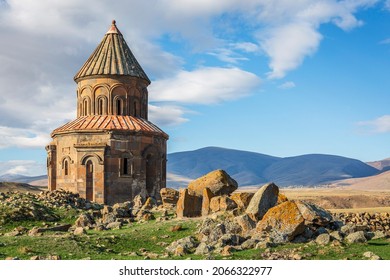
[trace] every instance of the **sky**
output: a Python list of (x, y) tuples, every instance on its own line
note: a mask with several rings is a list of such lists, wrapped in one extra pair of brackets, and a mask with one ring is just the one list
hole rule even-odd
[(390, 0), (220, 0), (216, 1), (202, 0), (82, 0), (0, 0), (0, 175), (7, 173), (30, 175), (46, 174), (46, 152), (44, 147), (50, 142), (50, 132), (65, 123), (76, 118), (76, 86), (73, 77), (100, 42), (114, 19), (132, 51), (152, 82), (149, 88), (149, 119), (169, 134), (168, 152), (188, 151), (208, 146), (214, 146), (258, 152), (275, 156), (286, 157), (313, 153), (338, 155), (365, 161), (381, 160), (390, 156)]

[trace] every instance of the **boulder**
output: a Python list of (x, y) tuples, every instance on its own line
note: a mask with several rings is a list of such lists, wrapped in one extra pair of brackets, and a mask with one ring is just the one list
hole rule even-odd
[(197, 255), (205, 255), (209, 254), (212, 250), (212, 247), (203, 242), (201, 243), (200, 243), (196, 249), (194, 254)]
[(191, 182), (188, 186), (189, 194), (196, 196), (203, 196), (203, 189), (207, 187), (209, 188), (211, 192), (215, 195), (228, 195), (235, 191), (238, 187), (237, 182), (232, 178), (223, 170), (215, 170)]
[(245, 241), (241, 244), (241, 247), (243, 250), (252, 249), (256, 247), (257, 243), (259, 243), (259, 240), (253, 239), (249, 239)]
[(132, 203), (128, 201), (127, 202), (121, 203), (117, 203), (112, 206), (112, 213), (118, 218), (127, 218), (131, 217), (131, 215)]
[(140, 208), (144, 205), (145, 199), (144, 197), (143, 197), (139, 194), (135, 196), (133, 200), (133, 208)]
[(280, 204), (289, 200), (287, 198), (284, 194), (281, 193), (278, 194), (277, 204)]
[(251, 216), (252, 219), (261, 220), (265, 213), (271, 208), (276, 205), (278, 199), (279, 189), (274, 183), (269, 183), (264, 185), (255, 193), (250, 202), (246, 210), (246, 213)]
[(301, 201), (295, 201), (295, 202), (307, 225), (325, 226), (327, 225), (333, 220), (332, 216), (329, 212), (322, 208), (312, 203)]
[(143, 205), (141, 209), (144, 210), (149, 210), (153, 208), (155, 206), (157, 206), (157, 202), (154, 198), (150, 197), (148, 197)]
[(350, 243), (365, 243), (367, 240), (365, 236), (363, 231), (359, 231), (351, 233), (345, 237), (345, 240)]
[(84, 228), (82, 227), (76, 227), (73, 233), (75, 235), (81, 235), (86, 234), (86, 232)]
[(80, 215), (75, 222), (75, 226), (78, 227), (92, 227), (95, 222), (94, 221), (92, 216), (88, 213), (82, 213), (84, 214), (80, 214)]
[(261, 221), (257, 223), (256, 230), (259, 231), (263, 231), (270, 232), (275, 242), (279, 243), (283, 242), (290, 241), (299, 234), (303, 233), (305, 229), (304, 220), (298, 208), (294, 202), (287, 201), (268, 210)]
[(250, 201), (254, 195), (254, 193), (240, 192), (235, 193), (231, 194), (230, 198), (237, 204), (238, 208), (242, 209), (246, 209), (248, 206), (250, 202)]
[(70, 224), (59, 224), (61, 225), (57, 225), (50, 227), (49, 227), (45, 230), (50, 231), (54, 231), (67, 232), (72, 225)]
[(186, 253), (190, 252), (190, 251), (198, 246), (199, 242), (197, 242), (195, 238), (191, 236), (188, 236), (183, 238), (172, 242), (166, 249), (169, 253), (172, 253), (176, 255), (179, 255), (179, 252)]
[(231, 245), (234, 246), (239, 245), (245, 241), (246, 239), (243, 237), (239, 235), (235, 234), (223, 234), (219, 239), (216, 246), (221, 247), (223, 247), (227, 245)]
[(102, 218), (102, 222), (106, 224), (111, 223), (116, 221), (116, 217), (114, 213), (106, 213), (108, 214), (104, 214)]
[(226, 211), (233, 210), (233, 209), (237, 208), (237, 204), (230, 198), (226, 195), (222, 195), (220, 199), (220, 211)]
[(214, 196), (210, 189), (206, 187), (206, 188), (203, 189), (202, 204), (202, 216), (206, 216), (209, 215), (210, 211), (210, 206), (211, 200)]
[(332, 231), (330, 234), (331, 238), (334, 240), (342, 241), (343, 239), (343, 237), (339, 231)]
[(210, 201), (210, 207), (209, 205), (210, 211), (210, 212), (214, 213), (220, 211), (220, 198), (222, 197), (218, 196), (214, 196), (216, 197), (212, 197)]
[(232, 234), (239, 235), (242, 231), (239, 225), (225, 218), (222, 221), (218, 219), (205, 218), (202, 224), (198, 230), (198, 239), (209, 244), (213, 244), (217, 242), (224, 234)]
[(163, 188), (160, 190), (160, 194), (163, 205), (163, 207), (167, 208), (171, 208), (175, 207), (179, 198), (179, 193), (177, 190), (170, 188)]
[(250, 218), (248, 214), (243, 214), (245, 215), (238, 216), (234, 218), (234, 222), (236, 222), (239, 226), (240, 224), (241, 230), (242, 228), (242, 233), (246, 233), (250, 231), (256, 227), (256, 223)]
[(106, 225), (107, 230), (108, 229), (120, 229), (122, 225), (122, 223), (120, 222), (112, 222)]
[(346, 224), (348, 225), (343, 225), (340, 229), (341, 234), (346, 235), (348, 235), (355, 232), (356, 230), (356, 225), (350, 224)]
[(372, 252), (371, 251), (367, 251), (363, 253), (363, 257), (364, 257), (370, 260), (381, 260), (381, 257), (380, 257)]
[(315, 240), (315, 241), (318, 245), (322, 245), (323, 246), (329, 244), (331, 240), (331, 236), (327, 233), (322, 233), (324, 234), (320, 234)]
[(226, 211), (235, 209), (237, 206), (237, 204), (231, 199), (228, 196), (224, 195), (222, 196), (216, 196), (211, 198), (210, 203), (210, 211), (214, 213), (220, 211)]
[(190, 195), (188, 191), (188, 189), (181, 189), (179, 192), (179, 198), (177, 203), (176, 212), (178, 218), (189, 217), (196, 217), (201, 215), (202, 207), (202, 198), (197, 196)]
[(232, 255), (232, 252), (236, 251), (235, 250), (233, 246), (229, 245), (228, 245), (224, 247), (223, 247), (220, 253), (221, 255), (222, 256), (227, 257)]

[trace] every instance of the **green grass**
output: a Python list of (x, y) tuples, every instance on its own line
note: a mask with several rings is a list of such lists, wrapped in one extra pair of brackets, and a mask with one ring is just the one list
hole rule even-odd
[[(144, 259), (143, 251), (160, 255), (165, 253), (165, 247), (175, 240), (188, 236), (195, 232), (196, 225), (197, 221), (179, 221), (174, 221), (160, 222), (152, 221), (140, 224), (136, 223), (132, 224), (122, 229), (116, 230), (102, 231), (88, 230), (87, 235), (77, 236), (73, 236), (68, 233), (53, 234), (53, 232), (47, 232), (42, 236), (34, 236), (30, 237), (25, 235), (13, 237), (0, 236), (0, 260), (9, 257), (17, 257), (20, 259), (29, 259), (35, 255), (43, 256), (54, 255), (59, 255), (63, 259), (83, 259), (87, 258), (96, 259)], [(169, 229), (176, 224), (182, 225), (182, 230), (173, 232)], [(162, 246), (159, 242), (166, 242)], [(131, 255), (134, 252), (139, 255)]]
[[(190, 254), (180, 257), (167, 255), (165, 249), (171, 242), (187, 236), (196, 234), (196, 227), (200, 220), (187, 220), (171, 220), (162, 222), (154, 221), (130, 224), (121, 229), (104, 231), (89, 230), (86, 235), (74, 236), (69, 233), (61, 233), (45, 232), (43, 236), (30, 237), (25, 235), (13, 237), (0, 236), (0, 260), (9, 257), (17, 257), (21, 259), (28, 259), (36, 255), (44, 257), (51, 255), (57, 255), (64, 259), (101, 259), (105, 260), (114, 259), (145, 259), (143, 252), (153, 253), (157, 259), (202, 259), (206, 257)], [(325, 260), (356, 259), (365, 259), (362, 254), (367, 251), (371, 251), (384, 259), (390, 259), (390, 244), (389, 240), (382, 239), (370, 241), (364, 244), (356, 244), (336, 246), (320, 246), (313, 244), (289, 244), (281, 245), (269, 249), (270, 252), (298, 252), (304, 259)], [(228, 257), (213, 255), (213, 259), (261, 259), (265, 249), (252, 249), (243, 251), (237, 251)], [(178, 224), (182, 225), (182, 230), (172, 232), (171, 227)], [(29, 229), (35, 224), (27, 221), (24, 225)]]
[[(25, 234), (13, 237), (4, 235), (20, 225), (29, 230), (34, 227), (52, 226), (57, 223), (64, 224), (73, 224), (82, 211), (77, 209), (60, 207), (48, 207), (47, 212), (59, 219), (55, 221), (30, 220), (14, 221), (4, 219), (0, 227), (0, 260), (9, 257), (16, 257), (20, 259), (29, 259), (33, 256), (40, 256), (44, 258), (54, 254), (64, 259), (101, 259), (105, 260), (114, 259), (144, 259), (148, 252), (150, 259), (203, 259), (207, 257), (191, 254), (180, 256), (172, 256), (167, 254), (165, 248), (174, 241), (190, 235), (196, 236), (197, 226), (202, 220), (194, 219), (160, 221), (154, 220), (142, 223), (131, 223), (118, 230), (110, 230), (104, 231), (88, 230), (86, 235), (75, 236), (67, 232), (46, 232), (41, 236), (29, 236)], [(304, 259), (325, 260), (356, 259), (364, 259), (363, 252), (370, 251), (384, 259), (390, 260), (390, 239), (384, 239), (370, 241), (363, 244), (343, 244), (339, 246), (319, 246), (313, 243), (303, 244), (295, 244), (291, 243), (270, 248), (266, 251), (287, 254), (297, 251)], [(214, 254), (210, 258), (217, 259), (262, 259), (265, 249), (252, 249), (243, 251), (234, 251), (231, 256), (225, 257)], [(14, 210), (9, 207), (2, 207), (0, 216), (7, 217), (8, 212)], [(171, 228), (176, 225), (181, 225), (181, 230), (172, 232)], [(158, 217), (160, 213), (156, 212), (154, 216)]]

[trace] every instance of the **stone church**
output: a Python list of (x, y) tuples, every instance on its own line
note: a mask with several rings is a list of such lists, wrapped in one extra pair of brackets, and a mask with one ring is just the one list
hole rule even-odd
[(49, 190), (62, 189), (74, 192), (87, 199), (100, 203), (111, 204), (131, 200), (137, 195), (159, 197), (159, 191), (166, 186), (166, 142), (169, 136), (148, 120), (148, 94), (147, 87), (151, 82), (134, 56), (116, 25), (114, 20), (111, 26), (99, 45), (74, 77), (77, 87), (77, 118), (56, 129), (51, 133), (52, 141), (46, 148), (47, 152), (48, 186)]

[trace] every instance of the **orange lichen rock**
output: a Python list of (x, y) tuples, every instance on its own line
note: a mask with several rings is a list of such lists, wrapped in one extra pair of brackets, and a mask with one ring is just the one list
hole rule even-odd
[(223, 170), (215, 170), (191, 182), (188, 186), (188, 190), (191, 195), (202, 196), (203, 194), (203, 189), (207, 187), (215, 195), (225, 195), (223, 194), (229, 195), (238, 188), (237, 182), (232, 178)]
[(202, 216), (207, 216), (210, 212), (210, 204), (211, 200), (214, 196), (210, 190), (210, 189), (206, 187), (206, 188), (203, 189), (202, 206)]
[(256, 229), (258, 231), (266, 231), (272, 233), (270, 234), (276, 242), (285, 242), (290, 241), (299, 234), (303, 233), (305, 228), (304, 219), (295, 203), (291, 201), (287, 201), (268, 210), (261, 221), (257, 224)]
[(170, 188), (163, 188), (160, 190), (160, 194), (163, 205), (163, 207), (168, 208), (172, 208), (176, 206), (179, 197), (179, 193), (177, 190)]
[(250, 201), (254, 195), (254, 193), (240, 192), (236, 192), (232, 194), (231, 194), (230, 198), (235, 201), (235, 202), (240, 209), (246, 209), (248, 206), (250, 202)]
[(288, 201), (288, 199), (284, 194), (280, 193), (279, 192), (278, 197), (277, 204), (280, 204), (284, 202)]
[(201, 215), (202, 207), (202, 200), (200, 197), (191, 195), (188, 193), (188, 189), (181, 189), (179, 192), (179, 198), (177, 204), (176, 213), (178, 218), (189, 217), (196, 217)]

